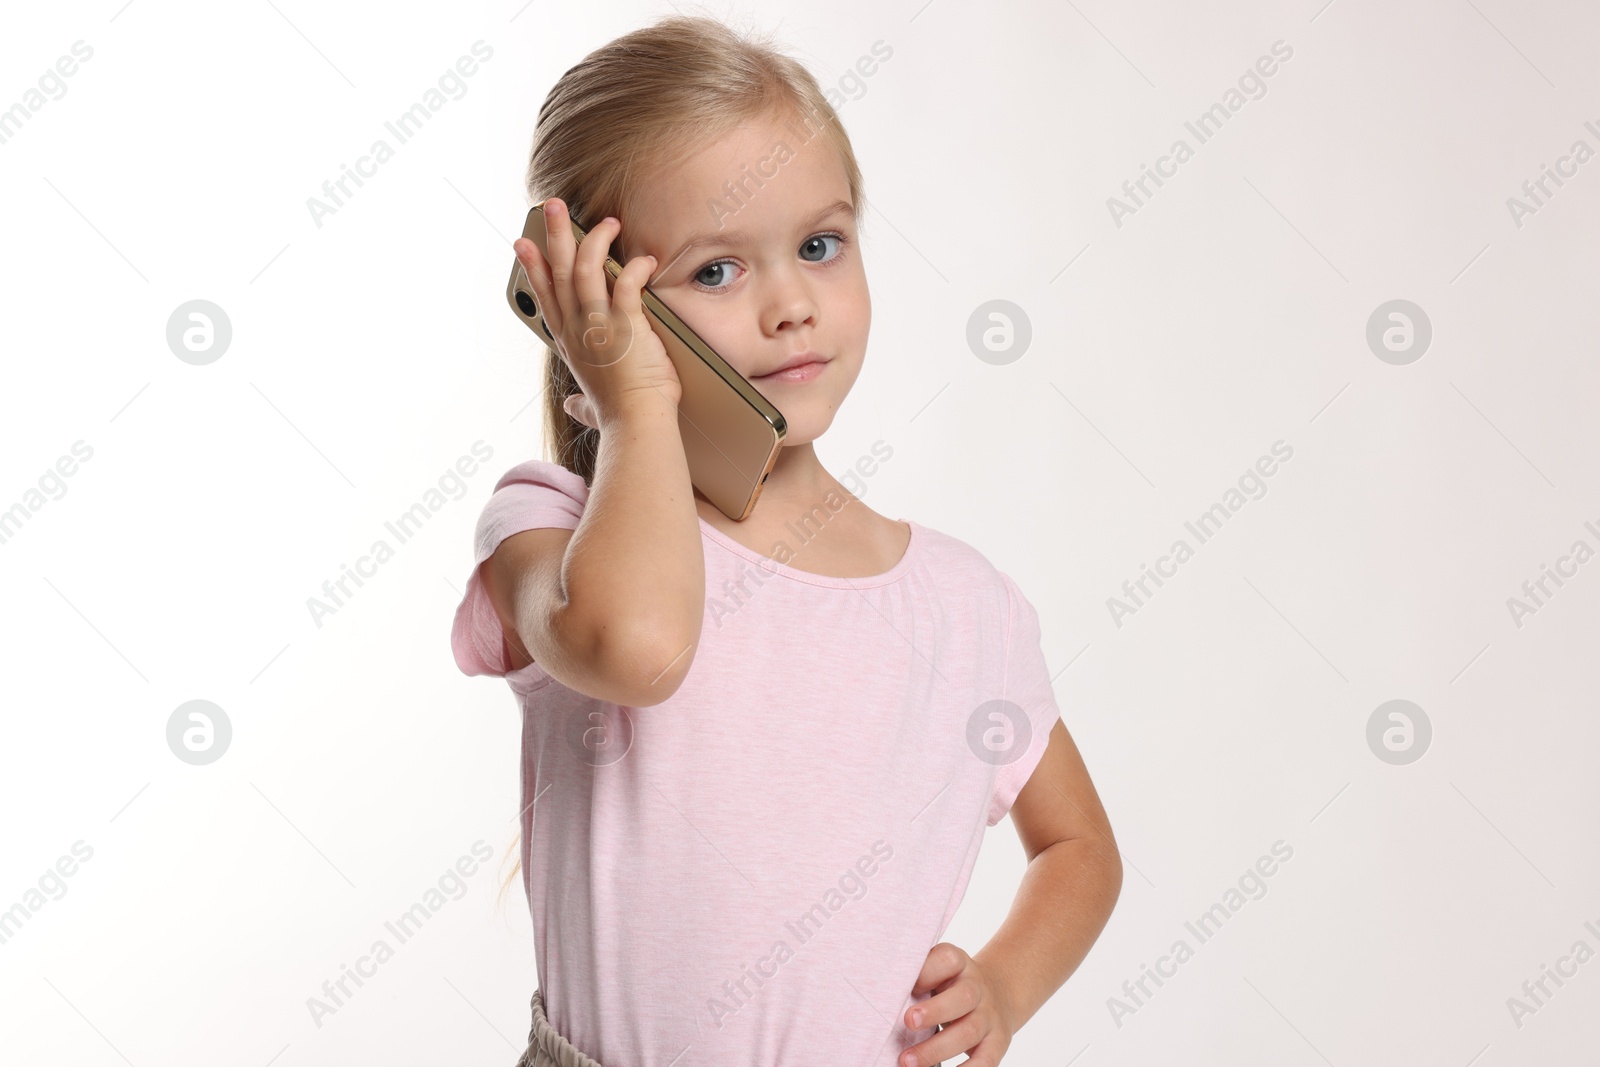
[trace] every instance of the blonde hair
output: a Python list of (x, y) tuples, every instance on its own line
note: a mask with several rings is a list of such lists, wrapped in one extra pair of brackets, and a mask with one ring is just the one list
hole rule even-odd
[[(610, 254), (624, 264), (627, 223), (639, 189), (648, 176), (680, 165), (702, 148), (750, 121), (817, 123), (840, 159), (858, 224), (865, 209), (862, 177), (850, 140), (816, 78), (799, 62), (774, 48), (772, 34), (741, 34), (714, 18), (671, 14), (597, 48), (559, 78), (539, 110), (525, 181), (530, 205), (557, 196), (585, 231), (609, 215), (623, 221), (623, 232)], [(546, 459), (593, 481), (599, 433), (568, 416), (562, 403), (581, 389), (560, 355), (546, 346), (543, 392)], [(500, 898), (521, 870), (520, 849), (515, 867), (501, 886)]]

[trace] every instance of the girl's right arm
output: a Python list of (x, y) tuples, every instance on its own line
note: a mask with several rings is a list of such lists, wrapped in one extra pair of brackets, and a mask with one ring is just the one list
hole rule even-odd
[(674, 405), (644, 401), (615, 413), (602, 427), (595, 478), (577, 529), (546, 528), (524, 531), (506, 538), (484, 565), (481, 578), (506, 634), (512, 670), (533, 661), (566, 687), (615, 704), (640, 708), (662, 702), (675, 692), (691, 665), (703, 618), (705, 581), (703, 548)]
[[(483, 567), (484, 586), (505, 630), (513, 669), (533, 660), (563, 685), (596, 698), (627, 706), (651, 706), (672, 696), (688, 672), (703, 622), (705, 578), (699, 518), (678, 423), (677, 400), (681, 392), (674, 367), (644, 316), (638, 294), (655, 262), (649, 257), (635, 257), (615, 282), (614, 312), (628, 317), (632, 339), (628, 356), (599, 366), (568, 354), (580, 352), (583, 336), (575, 309), (607, 300), (601, 263), (619, 225), (612, 219), (597, 225), (581, 247), (575, 247), (562, 204), (558, 217), (547, 216), (552, 263), (549, 275), (534, 244), (519, 240), (516, 249), (567, 360), (599, 423), (596, 470), (577, 528), (528, 530), (506, 538)], [(551, 322), (562, 311), (568, 321)]]

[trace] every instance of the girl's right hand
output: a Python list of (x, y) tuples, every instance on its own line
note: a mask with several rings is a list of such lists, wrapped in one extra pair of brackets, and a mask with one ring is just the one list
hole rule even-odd
[[(635, 256), (623, 267), (609, 296), (604, 262), (622, 224), (610, 216), (588, 231), (580, 246), (573, 235), (564, 202), (551, 197), (544, 212), (550, 254), (548, 263), (532, 240), (517, 238), (513, 248), (534, 290), (544, 320), (557, 342), (558, 355), (566, 362), (583, 393), (584, 400), (568, 400), (567, 410), (587, 426), (605, 422), (634, 399), (679, 405), (682, 391), (678, 374), (642, 308), (640, 292), (657, 266), (654, 256)], [(592, 420), (579, 417), (586, 400)]]

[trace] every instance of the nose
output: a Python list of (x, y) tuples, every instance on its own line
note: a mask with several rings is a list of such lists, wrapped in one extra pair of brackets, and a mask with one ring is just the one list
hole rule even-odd
[(819, 309), (810, 284), (800, 269), (792, 265), (768, 276), (768, 287), (764, 296), (761, 325), (766, 335), (775, 335), (784, 330), (794, 331), (802, 327), (815, 328), (818, 324)]

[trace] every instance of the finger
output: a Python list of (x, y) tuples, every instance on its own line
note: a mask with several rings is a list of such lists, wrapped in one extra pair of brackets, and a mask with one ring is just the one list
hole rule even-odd
[(616, 287), (605, 304), (584, 304), (584, 351), (596, 366), (609, 366), (625, 357), (634, 345), (634, 337), (643, 330), (650, 330), (650, 325), (638, 293), (648, 279), (656, 261), (652, 256), (635, 256), (616, 278)]
[(583, 393), (569, 395), (563, 402), (563, 406), (568, 415), (585, 426), (591, 428), (595, 428), (587, 398)]
[(913, 995), (934, 989), (960, 974), (968, 960), (966, 953), (957, 946), (948, 942), (941, 942), (930, 949), (912, 989)]
[(591, 428), (596, 430), (600, 428), (600, 419), (597, 407), (586, 395), (581, 404), (582, 415), (580, 421)]
[(612, 296), (613, 305), (621, 313), (632, 317), (643, 315), (640, 292), (647, 285), (657, 266), (657, 259), (652, 255), (641, 255), (630, 260), (616, 279)]
[(576, 252), (575, 273), (575, 287), (580, 309), (601, 309), (610, 307), (610, 296), (604, 265), (610, 247), (620, 229), (620, 222), (613, 217), (608, 216), (589, 230)]
[(949, 1024), (977, 1008), (980, 998), (976, 983), (965, 981), (956, 981), (927, 999), (913, 1006), (906, 1014), (907, 1026), (913, 1029), (923, 1028), (937, 1024)]
[(544, 212), (547, 235), (548, 260), (555, 297), (563, 324), (573, 319), (577, 312), (576, 297), (572, 289), (572, 282), (577, 244), (573, 234), (565, 203), (557, 197), (546, 199)]
[(539, 311), (552, 334), (559, 335), (562, 327), (562, 318), (558, 303), (555, 299), (548, 266), (535, 243), (527, 238), (520, 238), (513, 242), (514, 250), (533, 291)]
[(609, 317), (616, 342), (613, 346), (613, 358), (621, 359), (630, 350), (633, 339), (640, 331), (652, 329), (651, 324), (644, 312), (640, 293), (655, 267), (656, 261), (654, 256), (637, 256), (626, 265), (616, 279), (609, 309)]
[(587, 426), (587, 424), (581, 416), (581, 410), (577, 400), (577, 395), (567, 397), (563, 403), (563, 407), (568, 416), (575, 421)]
[(950, 1061), (958, 1055), (975, 1051), (984, 1035), (973, 1016), (969, 1016), (952, 1025), (945, 1026), (934, 1036), (911, 1047), (901, 1054), (897, 1062), (904, 1067), (925, 1067)]
[(981, 1040), (969, 1049), (962, 1050), (967, 1057), (962, 1063), (961, 1067), (998, 1067), (1003, 1063), (1005, 1053), (1012, 1043), (1008, 1040), (1001, 1042), (999, 1033), (992, 1031), (983, 1036)]

